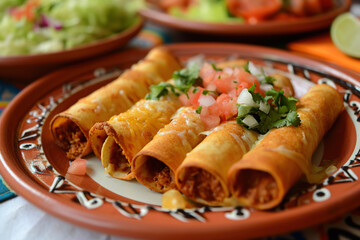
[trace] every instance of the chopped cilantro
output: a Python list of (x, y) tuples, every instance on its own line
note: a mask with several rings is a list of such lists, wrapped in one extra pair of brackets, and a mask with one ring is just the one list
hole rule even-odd
[(215, 91), (207, 90), (203, 90), (202, 94), (205, 95), (209, 95), (207, 94), (212, 93), (216, 95), (217, 95), (219, 94)]
[(246, 72), (250, 73), (249, 67), (250, 61), (247, 61), (245, 65), (243, 67)]
[(267, 84), (274, 85), (274, 82), (277, 80), (273, 77), (271, 76), (267, 76), (265, 74), (263, 79), (261, 79), (260, 84)]
[(214, 63), (211, 64), (211, 65), (214, 70), (217, 71), (223, 71), (223, 69), (219, 68), (218, 69)]
[(159, 83), (161, 84), (150, 86), (150, 93), (147, 94), (145, 98), (145, 99), (150, 100), (157, 100), (161, 97), (167, 95), (169, 92), (169, 88), (171, 92), (172, 92), (176, 95), (180, 95), (175, 91), (175, 87), (169, 83), (163, 82)]
[(274, 82), (277, 80), (272, 76), (267, 75), (263, 69), (262, 67), (261, 69), (261, 76), (258, 77), (260, 84), (267, 84), (274, 85)]
[(278, 91), (274, 89), (267, 91), (265, 97), (258, 93), (254, 93), (255, 85), (254, 85), (248, 89), (249, 93), (251, 94), (254, 101), (260, 105), (260, 102), (270, 102), (270, 109), (268, 113), (265, 113), (259, 109), (259, 107), (248, 106), (246, 105), (238, 104), (238, 115), (236, 119), (239, 124), (244, 124), (243, 121), (246, 116), (250, 115), (256, 119), (259, 124), (251, 129), (258, 131), (263, 134), (273, 128), (278, 128), (286, 126), (299, 126), (301, 122), (299, 117), (296, 111), (296, 103), (298, 99), (294, 97), (286, 97), (282, 89)]
[(174, 80), (175, 85), (176, 89), (184, 93), (188, 96), (187, 94), (189, 89), (193, 86), (198, 85), (201, 83), (201, 79), (199, 76), (200, 66), (201, 65), (193, 63), (195, 64), (192, 64), (186, 68), (180, 70), (173, 73), (172, 77)]
[[(165, 96), (171, 92), (177, 96), (179, 96), (181, 92), (186, 94), (187, 97), (189, 89), (193, 86), (200, 85), (202, 79), (199, 77), (200, 65), (196, 63), (194, 63), (185, 68), (174, 72), (172, 76), (174, 81), (174, 85), (172, 84), (163, 82), (159, 84), (150, 86), (150, 93), (147, 94), (145, 98), (148, 99), (158, 100), (161, 96)], [(200, 90), (198, 88), (194, 88), (193, 93), (195, 93)]]
[(196, 111), (196, 113), (201, 114), (202, 106), (199, 106)]

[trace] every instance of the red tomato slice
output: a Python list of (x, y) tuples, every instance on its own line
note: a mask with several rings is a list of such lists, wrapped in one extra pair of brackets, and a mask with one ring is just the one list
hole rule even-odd
[(281, 10), (282, 6), (283, 5), (282, 0), (226, 0), (226, 2), (229, 12), (235, 16), (239, 17), (243, 17), (247, 19), (252, 18), (259, 19), (263, 19), (268, 17), (276, 13), (280, 10)]
[(86, 159), (78, 158), (71, 162), (71, 163), (68, 169), (67, 173), (75, 175), (85, 175), (86, 173)]
[(14, 9), (10, 12), (13, 17), (17, 20), (19, 20), (24, 17), (29, 21), (34, 21), (35, 19), (35, 9), (39, 4), (38, 0), (29, 0), (24, 6), (20, 7)]

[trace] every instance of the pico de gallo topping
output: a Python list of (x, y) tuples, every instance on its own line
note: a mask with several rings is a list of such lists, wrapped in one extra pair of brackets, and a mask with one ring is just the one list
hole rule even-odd
[(169, 94), (175, 94), (184, 106), (191, 106), (195, 108), (205, 126), (209, 129), (217, 126), (222, 122), (227, 120), (236, 118), (237, 122), (250, 129), (254, 129), (261, 133), (265, 133), (271, 129), (291, 125), (296, 126), (300, 126), (300, 119), (296, 111), (296, 103), (298, 99), (289, 95), (285, 89), (280, 89), (273, 86), (275, 79), (249, 61), (241, 67), (229, 67), (219, 68), (215, 64), (207, 62), (193, 61), (184, 69), (174, 72), (172, 81), (151, 86), (150, 92), (145, 99), (158, 99), (162, 96)]

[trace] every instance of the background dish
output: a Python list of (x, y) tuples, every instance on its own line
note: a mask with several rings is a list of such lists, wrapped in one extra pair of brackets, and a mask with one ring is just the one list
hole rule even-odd
[(154, 7), (150, 7), (140, 10), (140, 14), (147, 19), (158, 24), (171, 28), (184, 31), (202, 34), (222, 35), (231, 36), (269, 36), (284, 35), (305, 33), (326, 28), (330, 26), (334, 18), (341, 13), (349, 10), (351, 4), (351, 0), (338, 0), (338, 7), (325, 13), (292, 21), (267, 21), (252, 25), (253, 24), (241, 24), (209, 23), (183, 20), (172, 16)]
[(93, 57), (101, 55), (117, 49), (123, 46), (137, 34), (141, 30), (144, 20), (140, 17), (132, 26), (120, 33), (111, 37), (89, 44), (81, 46), (68, 50), (58, 52), (43, 54), (29, 55), (2, 57), (0, 57), (0, 78), (6, 81), (25, 83), (28, 83), (60, 67), (82, 60), (87, 60)]
[(96, 230), (116, 235), (157, 239), (182, 239), (190, 237), (200, 239), (220, 238), (224, 239), (261, 237), (291, 231), (320, 223), (340, 215), (358, 206), (357, 200), (360, 196), (360, 183), (358, 179), (360, 172), (356, 159), (360, 146), (358, 138), (360, 130), (357, 123), (357, 111), (360, 104), (359, 95), (359, 77), (336, 66), (332, 66), (279, 50), (248, 45), (230, 44), (174, 44), (167, 47), (182, 60), (203, 52), (207, 58), (217, 59), (236, 56), (249, 59), (258, 63), (295, 74), (312, 82), (325, 81), (337, 87), (344, 95), (344, 101), (346, 108), (332, 129), (325, 137), (323, 154), (324, 158), (339, 158), (339, 170), (337, 174), (314, 189), (295, 195), (295, 199), (290, 199), (280, 206), (285, 209), (274, 211), (255, 211), (244, 208), (204, 208), (186, 211), (169, 211), (121, 196), (98, 184), (88, 176), (77, 176), (65, 175), (69, 163), (64, 154), (51, 140), (51, 135), (48, 129), (50, 120), (53, 115), (67, 108), (79, 98), (85, 95), (119, 75), (120, 71), (145, 56), (146, 52), (134, 50), (120, 53), (101, 59), (94, 60), (55, 72), (35, 82), (21, 92), (4, 111), (1, 118), (2, 133), (0, 139), (1, 164), (0, 173), (14, 190), (36, 206), (58, 217), (76, 224)]

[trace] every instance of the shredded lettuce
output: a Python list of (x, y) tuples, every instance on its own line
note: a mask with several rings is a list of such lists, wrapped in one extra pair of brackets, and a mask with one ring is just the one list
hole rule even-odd
[(23, 0), (2, 0), (0, 4), (0, 9), (4, 9), (4, 14), (0, 21), (0, 56), (46, 53), (59, 51), (73, 48), (84, 44), (91, 43), (106, 38), (110, 37), (128, 28), (138, 20), (136, 13), (137, 9), (142, 6), (142, 0), (135, 0), (131, 1), (121, 0), (38, 0), (39, 4), (32, 10), (34, 14), (34, 19), (29, 19), (25, 16), (21, 18), (16, 18), (12, 12), (16, 5), (20, 9), (26, 5), (18, 5), (28, 3)]
[(192, 5), (185, 11), (179, 7), (173, 7), (169, 9), (169, 13), (174, 16), (180, 18), (191, 20), (206, 22), (214, 22), (241, 23), (245, 22), (243, 18), (233, 17), (230, 14), (227, 9), (225, 0), (198, 0), (196, 5)]

